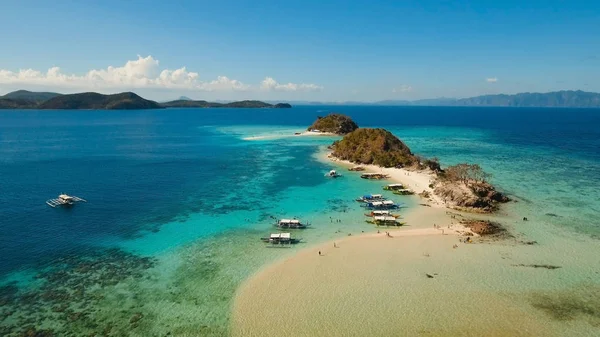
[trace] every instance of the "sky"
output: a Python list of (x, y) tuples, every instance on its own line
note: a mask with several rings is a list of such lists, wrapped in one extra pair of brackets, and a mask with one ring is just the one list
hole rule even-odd
[(337, 1), (290, 0), (282, 1), (134, 1), (55, 1), (1, 0), (0, 5), (0, 94), (18, 89), (54, 91), (64, 93), (91, 91), (106, 93), (133, 91), (147, 98), (165, 100), (186, 96), (195, 99), (218, 100), (253, 99), (299, 101), (352, 101), (409, 100), (444, 97), (460, 98), (488, 94), (566, 90), (600, 91), (600, 1), (513, 0), (491, 1)]

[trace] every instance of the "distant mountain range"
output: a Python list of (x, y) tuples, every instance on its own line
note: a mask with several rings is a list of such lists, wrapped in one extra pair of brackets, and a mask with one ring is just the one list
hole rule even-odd
[(561, 91), (545, 93), (522, 93), (511, 95), (502, 94), (494, 95), (486, 95), (468, 98), (456, 99), (450, 98), (425, 99), (412, 101), (404, 100), (388, 100), (372, 102), (360, 102), (356, 101), (336, 102), (322, 102), (296, 101), (291, 103), (297, 105), (368, 105), (391, 106), (469, 106), (492, 107), (561, 107), (584, 108), (600, 108), (600, 93), (587, 92), (579, 91)]
[[(19, 90), (0, 97), (0, 109), (147, 109), (170, 108), (292, 108), (289, 103), (268, 102), (249, 100), (230, 102), (210, 102), (202, 100), (192, 100), (183, 96), (177, 100), (159, 103), (141, 97), (134, 93), (128, 92), (110, 95), (105, 95), (97, 93), (84, 93), (64, 95), (50, 92), (32, 92), (24, 90)], [(511, 95), (486, 95), (468, 98), (457, 99), (449, 98), (427, 99), (411, 101), (405, 100), (387, 100), (375, 102), (360, 102), (356, 101), (340, 102), (311, 102), (303, 101), (291, 102), (297, 105), (368, 105), (391, 106), (468, 106), (491, 107), (563, 107), (586, 108), (600, 108), (600, 93), (587, 92), (579, 91), (561, 91), (545, 93), (522, 93)]]
[(183, 108), (189, 107), (198, 108), (219, 108), (223, 107), (236, 108), (291, 108), (291, 104), (283, 103), (271, 104), (259, 101), (248, 100), (244, 101), (225, 103), (219, 103), (203, 101), (194, 101), (184, 97), (179, 100), (161, 103), (145, 99), (132, 92), (126, 92), (117, 94), (107, 95), (91, 92), (65, 95), (56, 93), (44, 92), (32, 92), (23, 90), (19, 90), (0, 97), (0, 109), (61, 109), (80, 110), (84, 109), (103, 110), (120, 110), (155, 109), (176, 107)]

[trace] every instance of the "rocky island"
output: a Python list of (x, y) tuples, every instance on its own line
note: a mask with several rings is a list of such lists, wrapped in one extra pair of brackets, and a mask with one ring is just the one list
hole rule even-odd
[[(488, 182), (491, 175), (485, 172), (479, 165), (464, 163), (446, 167), (443, 170), (437, 158), (427, 159), (414, 154), (407, 145), (389, 131), (381, 128), (358, 128), (348, 133), (340, 140), (334, 142), (329, 148), (331, 152), (331, 157), (348, 163), (366, 165), (374, 169), (381, 169), (396, 170), (402, 170), (400, 176), (419, 172), (426, 175), (419, 188), (421, 197), (437, 202), (447, 207), (460, 210), (487, 213), (495, 211), (500, 203), (508, 202), (510, 199), (502, 193), (496, 190), (494, 186)], [(343, 120), (348, 124), (356, 125), (348, 116), (338, 115), (335, 120)], [(319, 118), (309, 129), (324, 126), (321, 122), (324, 118)]]
[(333, 113), (323, 117), (319, 116), (315, 122), (307, 129), (309, 132), (313, 132), (330, 133), (340, 135), (344, 135), (354, 131), (358, 129), (358, 125), (349, 117), (341, 114)]

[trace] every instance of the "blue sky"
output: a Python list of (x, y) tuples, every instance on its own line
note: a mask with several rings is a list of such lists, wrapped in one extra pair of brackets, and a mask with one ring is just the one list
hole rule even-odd
[(465, 97), (484, 94), (573, 89), (600, 91), (600, 1), (336, 1), (174, 1), (170, 2), (106, 1), (86, 4), (82, 1), (3, 1), (0, 5), (0, 93), (21, 88), (67, 92), (88, 91), (113, 92), (131, 90), (153, 99), (168, 99), (184, 95), (199, 99), (240, 99), (244, 98), (333, 101)]

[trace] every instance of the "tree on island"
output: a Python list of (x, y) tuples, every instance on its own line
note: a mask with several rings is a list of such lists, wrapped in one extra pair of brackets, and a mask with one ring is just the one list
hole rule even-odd
[(493, 176), (491, 174), (486, 172), (477, 164), (460, 163), (460, 164), (455, 165), (447, 167), (443, 172), (442, 177), (447, 180), (452, 181), (459, 181), (466, 182), (470, 181), (481, 182), (485, 182)]

